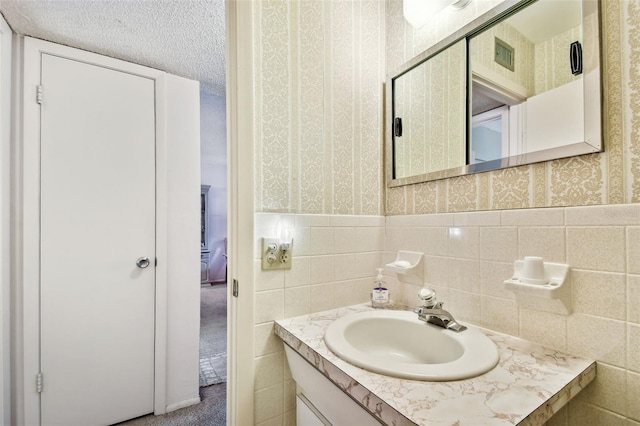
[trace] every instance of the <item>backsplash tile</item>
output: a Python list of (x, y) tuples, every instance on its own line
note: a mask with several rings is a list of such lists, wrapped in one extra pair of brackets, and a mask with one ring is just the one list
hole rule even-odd
[(449, 281), (450, 270), (448, 257), (427, 256), (427, 254), (424, 258), (425, 268), (425, 283), (435, 286), (442, 285), (446, 285)]
[(487, 328), (511, 335), (517, 335), (519, 327), (518, 320), (518, 307), (516, 301), (484, 295), (481, 298), (481, 321), (480, 325)]
[(566, 220), (566, 224), (570, 226), (607, 225), (640, 225), (640, 205), (636, 204), (620, 204), (618, 205), (594, 206), (578, 207), (567, 209)]
[(335, 254), (335, 235), (333, 227), (313, 227), (310, 229), (309, 250), (309, 255), (320, 255)]
[(480, 293), (479, 260), (463, 259), (455, 259), (450, 263), (456, 265), (455, 268), (450, 269), (449, 274), (449, 288), (475, 293)]
[(617, 272), (625, 272), (626, 261), (624, 256), (625, 250), (625, 231), (623, 227), (567, 227), (567, 261), (573, 268)]
[(256, 325), (254, 329), (254, 353), (256, 357), (283, 351), (281, 343), (274, 334), (274, 324), (272, 323), (267, 323)]
[(284, 294), (284, 310), (283, 317), (290, 317), (308, 314), (310, 313), (310, 289), (308, 285), (306, 286), (294, 287), (285, 289)]
[[(284, 288), (285, 284), (285, 270), (274, 270), (270, 271), (266, 271), (262, 276), (260, 281), (255, 284), (256, 291), (274, 290)], [(254, 275), (257, 276), (261, 272), (262, 268), (262, 260), (254, 260)]]
[(519, 312), (520, 331), (519, 333), (520, 337), (563, 351), (567, 351), (567, 318), (566, 316), (522, 308)]
[[(385, 238), (384, 217), (378, 216), (296, 215), (271, 213), (257, 214), (255, 233), (256, 257), (254, 262), (256, 318), (257, 325), (279, 318), (304, 314), (367, 301), (375, 272), (375, 268), (383, 266)], [(268, 271), (261, 270), (261, 232), (272, 233), (281, 224), (291, 226), (294, 242), (294, 255), (291, 269)], [(298, 252), (298, 243), (300, 234), (307, 235), (304, 253)]]
[(490, 296), (499, 297), (505, 299), (515, 299), (514, 293), (505, 289), (503, 282), (505, 279), (511, 277), (513, 273), (513, 262), (506, 263), (502, 262), (486, 261), (480, 261), (480, 290), (481, 294)]
[(640, 227), (627, 227), (627, 269), (628, 273), (636, 274), (640, 274)]
[(332, 255), (326, 255), (322, 256), (314, 256), (310, 257), (310, 284), (314, 284), (327, 283), (335, 281), (334, 274), (335, 257)]
[(569, 404), (569, 425), (587, 425), (610, 426), (619, 426), (624, 424), (625, 418), (612, 412), (587, 403), (577, 401)]
[(514, 227), (480, 227), (480, 260), (503, 261), (512, 261), (514, 255), (518, 250), (518, 230)]
[(605, 363), (624, 368), (626, 357), (626, 326), (625, 322), (612, 320), (579, 313), (574, 313), (568, 320), (567, 326), (568, 334), (567, 349), (569, 353), (582, 355)]
[[(582, 410), (588, 410), (593, 416), (591, 424), (624, 424), (628, 404), (618, 396), (624, 391), (629, 374), (640, 373), (637, 369), (640, 333), (640, 275), (629, 273), (630, 265), (634, 264), (629, 253), (639, 245), (635, 213), (640, 206), (634, 204), (479, 212), (449, 213), (446, 221), (433, 226), (433, 215), (415, 215), (404, 217), (387, 217), (385, 258), (393, 259), (397, 250), (413, 244), (413, 238), (405, 237), (418, 235), (423, 241), (425, 256), (425, 285), (437, 291), (438, 298), (459, 321), (471, 323), (515, 335), (560, 350), (595, 359), (604, 372), (599, 386), (586, 398), (570, 403), (569, 408), (548, 423), (579, 426), (583, 424)], [(572, 314), (564, 316), (519, 307), (512, 292), (505, 290), (503, 281), (513, 275), (514, 261), (530, 255), (540, 255), (548, 262), (568, 263), (571, 268), (570, 282), (573, 291)], [(412, 306), (420, 305), (416, 294), (421, 286), (400, 283), (393, 273), (387, 276), (389, 284), (400, 287), (394, 293), (400, 302)], [(478, 273), (479, 286), (473, 280)]]
[(627, 372), (627, 382), (626, 397), (627, 401), (628, 413), (629, 417), (635, 420), (640, 421), (640, 406), (637, 399), (640, 394), (640, 375), (632, 372)]
[(626, 370), (619, 368), (610, 366), (603, 364), (599, 364), (597, 370), (597, 375), (595, 380), (577, 396), (576, 400), (593, 404), (605, 409), (610, 410), (623, 415), (627, 415), (627, 403), (626, 398), (620, 398), (621, 390), (626, 390)]
[(335, 305), (335, 296), (333, 292), (333, 283), (326, 283), (324, 284), (310, 285), (310, 308), (311, 312), (320, 312), (326, 310), (332, 309)]
[(627, 275), (627, 321), (635, 323), (640, 323), (640, 275)]
[(279, 384), (283, 382), (284, 376), (283, 363), (284, 365), (284, 351), (271, 354), (256, 358), (255, 363), (255, 369), (256, 373), (255, 378), (255, 389), (258, 390)]
[(310, 257), (294, 256), (292, 259), (292, 266), (294, 263), (296, 267), (284, 271), (284, 279), (285, 287), (294, 287), (308, 285), (310, 284)]
[(640, 325), (636, 324), (628, 324), (627, 327), (628, 344), (627, 353), (627, 365), (628, 369), (637, 373), (640, 373)]
[(478, 212), (468, 212), (452, 215), (453, 217), (454, 226), (484, 226), (482, 227), (491, 226), (497, 226), (501, 224), (500, 211), (480, 211)]
[(480, 232), (478, 227), (455, 227), (448, 230), (449, 236), (449, 248), (448, 255), (452, 257), (472, 259), (479, 259), (479, 238)]
[(556, 226), (565, 224), (565, 208), (538, 208), (536, 209), (530, 209), (508, 210), (501, 211), (501, 225), (506, 226)]
[(547, 261), (557, 263), (566, 263), (566, 236), (565, 228), (560, 226), (546, 227), (525, 227), (518, 227), (518, 258), (521, 259), (527, 256), (534, 256), (543, 257)]
[(573, 306), (574, 312), (581, 313), (625, 321), (626, 319), (626, 290), (625, 275), (621, 274), (578, 270), (573, 269), (571, 273)]
[[(271, 387), (260, 389), (255, 392), (254, 411), (254, 420), (256, 424), (271, 420), (282, 414), (284, 403), (284, 387), (282, 382)], [(270, 424), (281, 424), (280, 422)]]
[(256, 292), (255, 299), (256, 310), (255, 311), (255, 324), (260, 324), (272, 321), (276, 319), (284, 317), (284, 290), (271, 290), (269, 291), (260, 291)]

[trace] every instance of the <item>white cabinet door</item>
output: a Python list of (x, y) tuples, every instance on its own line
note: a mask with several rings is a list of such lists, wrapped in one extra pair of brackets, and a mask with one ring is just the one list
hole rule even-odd
[[(154, 81), (143, 77), (43, 53), (41, 75), (44, 97), (41, 108), (41, 370), (44, 378), (41, 396), (41, 424), (46, 425), (87, 425), (110, 424), (153, 412), (154, 406), (155, 184), (155, 108)], [(149, 258), (149, 267), (141, 268), (136, 263), (139, 258)]]
[(304, 396), (298, 395), (296, 397), (296, 426), (330, 426), (330, 424), (312, 405)]

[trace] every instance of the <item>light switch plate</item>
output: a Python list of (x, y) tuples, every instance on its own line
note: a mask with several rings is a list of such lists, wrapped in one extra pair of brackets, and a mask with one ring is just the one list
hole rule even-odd
[(284, 251), (280, 249), (280, 241), (276, 238), (262, 238), (262, 270), (291, 269), (293, 253), (293, 241), (292, 241), (288, 250)]

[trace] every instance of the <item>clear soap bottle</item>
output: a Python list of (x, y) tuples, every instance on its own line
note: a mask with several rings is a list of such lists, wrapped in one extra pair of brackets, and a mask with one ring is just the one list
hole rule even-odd
[(374, 287), (371, 294), (371, 299), (372, 307), (377, 308), (388, 308), (390, 304), (390, 295), (385, 283), (384, 278), (382, 272), (384, 268), (377, 268), (377, 276), (374, 282)]

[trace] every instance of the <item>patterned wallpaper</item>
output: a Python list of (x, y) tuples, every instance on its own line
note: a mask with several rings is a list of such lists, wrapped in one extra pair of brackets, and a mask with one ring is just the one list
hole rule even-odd
[(640, 5), (633, 0), (602, 1), (602, 21), (605, 152), (490, 172), (385, 190), (382, 177), (383, 85), (386, 70), (392, 70), (497, 4), (500, 0), (475, 1), (459, 12), (446, 11), (431, 24), (416, 31), (404, 22), (401, 0), (371, 1), (328, 1), (276, 0), (260, 2), (255, 8), (255, 116), (259, 118), (254, 124), (256, 139), (256, 203), (258, 211), (275, 212), (342, 214), (383, 214), (391, 215), (482, 210), (640, 202), (640, 71), (630, 65), (640, 61)]
[(383, 131), (383, 84), (385, 77), (385, 5), (383, 1), (341, 1), (275, 0), (257, 2), (254, 8), (255, 106), (256, 201), (257, 211), (321, 214), (379, 215), (383, 209), (382, 135)]
[[(560, 206), (635, 203), (640, 202), (640, 95), (640, 68), (631, 65), (640, 62), (640, 3), (632, 0), (610, 1), (601, 1), (602, 25), (603, 94), (603, 125), (605, 152), (540, 163), (502, 170), (389, 189), (386, 190), (386, 215), (393, 215)], [(387, 67), (392, 69), (413, 56), (413, 49), (405, 48), (418, 39), (402, 18), (402, 6), (400, 0), (387, 0)], [(437, 41), (448, 34), (437, 27), (430, 29), (436, 35), (422, 36), (421, 40)], [(461, 15), (456, 25), (448, 21), (449, 29), (454, 30), (468, 21), (468, 16)], [(473, 2), (477, 7), (488, 6), (488, 2)], [(474, 8), (473, 13), (482, 13)], [(402, 58), (397, 52), (403, 52)]]
[(427, 173), (465, 165), (465, 149), (466, 127), (464, 113), (466, 106), (466, 42), (461, 41), (436, 55), (395, 80), (394, 87), (395, 98), (394, 103), (395, 115), (403, 120), (403, 135), (395, 138), (395, 161), (397, 178)]

